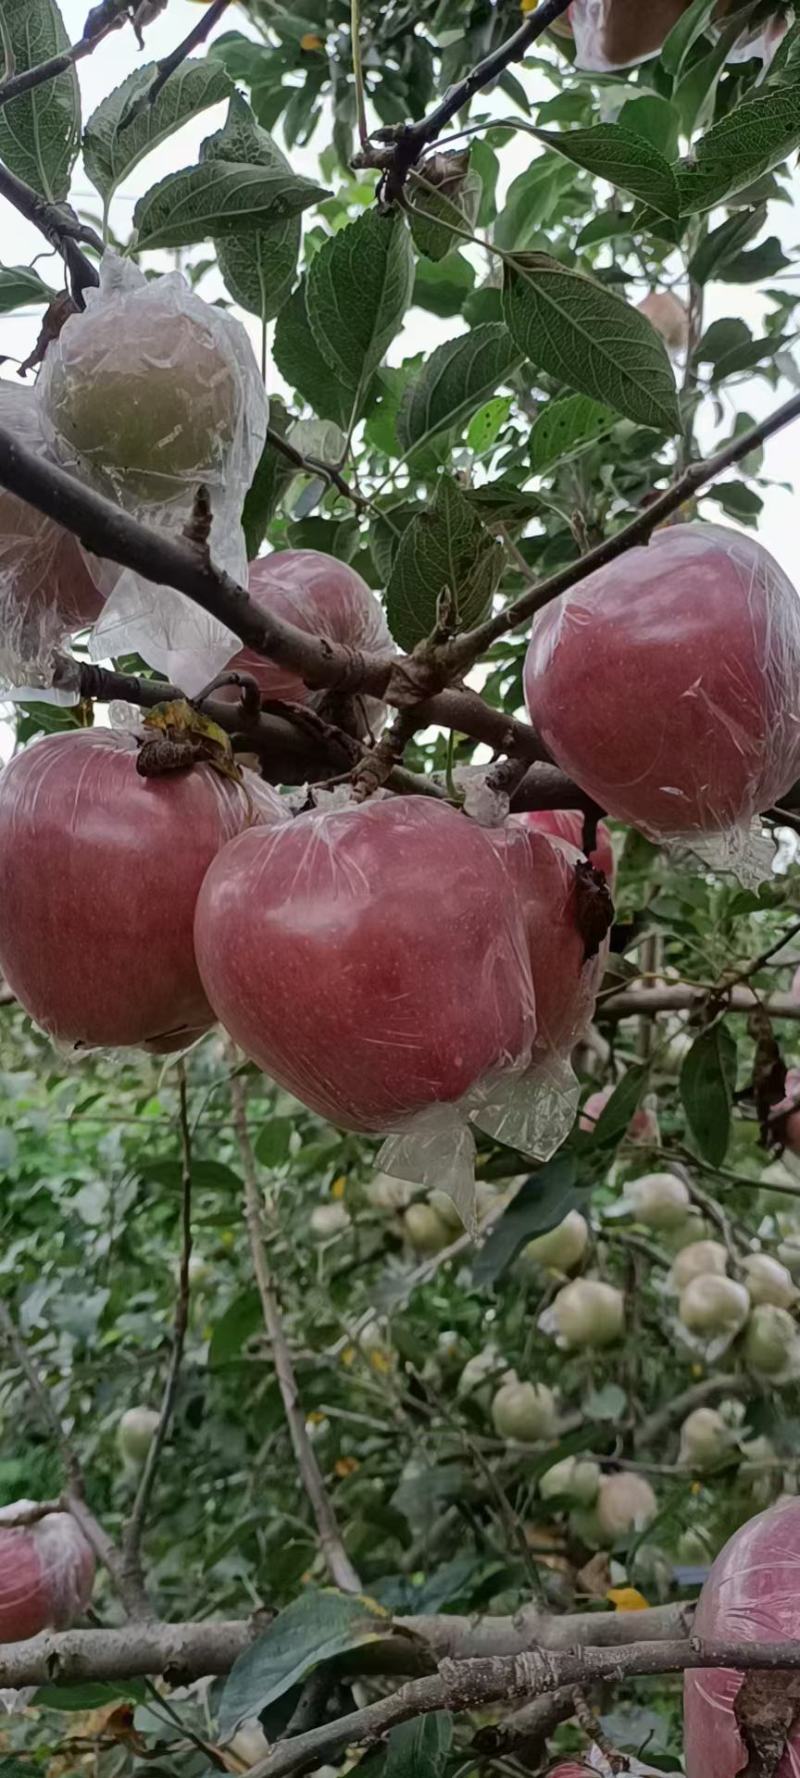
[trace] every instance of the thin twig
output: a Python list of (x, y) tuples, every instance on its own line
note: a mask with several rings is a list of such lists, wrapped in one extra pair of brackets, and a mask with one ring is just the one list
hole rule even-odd
[(14, 72), (0, 83), (0, 109), (20, 95), (65, 73), (80, 60), (91, 53), (109, 33), (122, 27), (130, 13), (131, 0), (111, 0), (102, 10), (103, 15), (101, 23), (93, 31), (91, 14), (81, 39), (64, 51), (33, 67)]
[(138, 96), (126, 111), (119, 126), (123, 131), (146, 109), (152, 106), (172, 75), (200, 44), (204, 42), (227, 8), (230, 0), (212, 0), (211, 4), (207, 5), (204, 15), (175, 49), (158, 63), (155, 75), (146, 92)]
[(192, 1149), (189, 1123), (186, 1066), (181, 1059), (177, 1067), (179, 1103), (178, 1118), (181, 1149), (181, 1247), (177, 1295), (170, 1358), (158, 1423), (148, 1452), (132, 1509), (123, 1534), (123, 1565), (125, 1577), (144, 1587), (141, 1558), (141, 1539), (163, 1449), (173, 1416), (189, 1318), (190, 1286), (189, 1267), (192, 1248), (191, 1210), (192, 1206)]
[(102, 243), (95, 230), (81, 222), (69, 205), (49, 202), (4, 165), (0, 164), (0, 197), (4, 198), (28, 221), (40, 231), (51, 246), (61, 254), (69, 272), (71, 293), (78, 306), (83, 308), (83, 290), (99, 285), (99, 276), (94, 265), (81, 251), (79, 243), (87, 244), (102, 254)]
[(243, 1176), (245, 1217), (256, 1281), (289, 1431), (301, 1479), (313, 1512), (326, 1565), (333, 1582), (345, 1592), (361, 1591), (360, 1579), (348, 1557), (316, 1457), (309, 1441), (294, 1370), (263, 1240), (261, 1202), (254, 1155), (248, 1127), (246, 1097), (241, 1076), (235, 1071), (236, 1053), (231, 1044), (230, 1051), (234, 1069), (229, 1083), (234, 1126)]
[(267, 426), (267, 441), (295, 467), (321, 478), (354, 504), (358, 508), (367, 508), (370, 504), (369, 498), (352, 488), (346, 480), (337, 466), (315, 458), (306, 456), (295, 447), (274, 428)]

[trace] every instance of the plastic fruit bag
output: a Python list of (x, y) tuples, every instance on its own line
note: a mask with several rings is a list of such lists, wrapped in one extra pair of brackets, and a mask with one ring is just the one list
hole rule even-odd
[[(199, 299), (179, 272), (148, 280), (137, 267), (108, 252), (101, 263), (99, 289), (86, 291), (87, 310), (70, 317), (47, 353), (37, 387), (45, 436), (58, 460), (97, 490), (152, 527), (179, 536), (191, 518), (198, 487), (206, 487), (211, 507), (210, 547), (213, 563), (243, 583), (247, 562), (240, 514), (266, 439), (267, 402), (259, 370), (245, 329), (230, 314)], [(192, 695), (228, 661), (238, 645), (236, 636), (173, 588), (153, 584), (131, 570), (114, 571), (114, 583), (92, 639), (92, 655), (97, 659), (135, 651)]]

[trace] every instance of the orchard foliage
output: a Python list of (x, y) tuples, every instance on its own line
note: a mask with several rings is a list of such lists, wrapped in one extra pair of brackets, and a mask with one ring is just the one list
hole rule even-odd
[[(696, 1620), (709, 1644), (797, 1641), (800, 1211), (798, 818), (800, 639), (798, 595), (756, 537), (767, 481), (759, 414), (795, 388), (796, 293), (786, 217), (800, 135), (800, 23), (791, 4), (612, 0), (603, 8), (501, 4), (248, 0), (246, 31), (211, 5), (171, 71), (147, 61), (147, 33), (164, 0), (94, 7), (86, 33), (141, 32), (143, 60), (87, 119), (56, 0), (0, 0), (7, 96), (0, 81), (0, 193), (42, 228), (58, 257), (0, 269), (0, 311), (34, 308), (30, 382), (0, 384), (0, 669), (15, 749), (0, 799), (0, 1687), (20, 1687), (0, 1728), (0, 1778), (54, 1771), (189, 1778), (249, 1768), (419, 1778), (628, 1769), (724, 1778), (792, 1773), (796, 1675), (689, 1675), (686, 1742), (680, 1693), (693, 1601), (729, 1536)], [(158, 178), (159, 145), (208, 112), (197, 163)], [(114, 197), (148, 158), (154, 175), (123, 238)], [(423, 1106), (426, 1143), (404, 1147), (407, 1115)], [(758, 326), (742, 319), (742, 290), (763, 286)], [(79, 152), (97, 204), (73, 194)], [(603, 545), (610, 557), (587, 579), (580, 558)], [(752, 1587), (740, 1552), (767, 1552)]]

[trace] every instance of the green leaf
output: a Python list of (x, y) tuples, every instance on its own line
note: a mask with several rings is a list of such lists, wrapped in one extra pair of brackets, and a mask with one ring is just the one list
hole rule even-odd
[(432, 261), (439, 261), (460, 244), (460, 231), (475, 229), (482, 193), (482, 181), (477, 171), (469, 168), (469, 155), (460, 154), (440, 158), (449, 164), (436, 188), (419, 176), (412, 175), (409, 220), (412, 237), (419, 252)]
[(728, 515), (741, 523), (754, 525), (763, 509), (764, 501), (756, 491), (738, 478), (715, 484), (711, 497), (717, 502)]
[(389, 1733), (384, 1761), (381, 1770), (381, 1778), (440, 1778), (445, 1768), (453, 1737), (453, 1718), (448, 1712), (435, 1712), (399, 1725)]
[(793, 262), (784, 254), (780, 239), (773, 234), (748, 251), (732, 254), (718, 265), (716, 275), (718, 279), (736, 284), (761, 283), (779, 273)]
[(8, 267), (0, 266), (0, 314), (7, 314), (20, 307), (32, 304), (47, 304), (58, 294), (43, 281), (33, 267), (17, 266)]
[[(8, 168), (50, 201), (60, 202), (68, 196), (71, 173), (79, 150), (81, 122), (80, 91), (75, 67), (17, 97), (0, 110), (0, 158)], [(18, 74), (47, 60), (68, 48), (70, 41), (56, 0), (0, 0), (0, 50), (5, 71)]]
[(596, 176), (631, 194), (668, 217), (677, 218), (679, 211), (679, 196), (677, 180), (670, 164), (656, 147), (640, 135), (615, 123), (601, 123), (590, 128), (556, 132), (534, 129), (530, 132), (546, 145)]
[(219, 1705), (219, 1731), (224, 1737), (232, 1734), (244, 1719), (257, 1716), (273, 1701), (302, 1681), (315, 1666), (347, 1651), (387, 1637), (392, 1624), (375, 1603), (361, 1596), (346, 1595), (333, 1590), (308, 1589), (277, 1615), (268, 1629), (236, 1660), (225, 1685)]
[(666, 99), (655, 93), (649, 92), (639, 97), (629, 99), (622, 107), (618, 119), (620, 126), (651, 143), (668, 161), (672, 161), (677, 153), (680, 120), (673, 105)]
[(321, 353), (309, 322), (307, 306), (307, 281), (304, 277), (278, 315), (273, 346), (274, 361), (288, 385), (301, 395), (321, 418), (331, 419), (343, 427), (347, 427), (352, 407), (352, 399)]
[(497, 440), (502, 429), (509, 417), (513, 403), (511, 396), (499, 396), (491, 399), (484, 404), (473, 417), (467, 431), (467, 447), (478, 455), (487, 452)]
[(258, 231), (282, 224), (328, 195), (320, 186), (277, 165), (269, 167), (213, 159), (166, 176), (138, 201), (133, 215), (137, 251), (182, 246), (252, 230)]
[(473, 413), (522, 362), (522, 355), (503, 323), (483, 325), (436, 348), (406, 390), (397, 418), (397, 434), (402, 450), (406, 451), (441, 432), (461, 423)]
[(542, 230), (551, 219), (564, 193), (576, 181), (573, 165), (557, 155), (544, 153), (511, 182), (505, 204), (496, 221), (494, 235), (496, 245), (505, 250), (521, 250), (533, 245)]
[(82, 148), (86, 173), (107, 206), (114, 192), (144, 158), (184, 124), (202, 111), (226, 98), (231, 93), (231, 82), (221, 62), (210, 59), (185, 61), (168, 80), (153, 104), (147, 103), (125, 127), (120, 127), (123, 118), (137, 99), (148, 92), (157, 71), (157, 63), (139, 67), (100, 104), (87, 122)]
[[(214, 243), (220, 271), (227, 289), (236, 303), (266, 322), (277, 314), (292, 288), (299, 255), (302, 231), (301, 218), (297, 216), (264, 232), (247, 232), (218, 239)], [(257, 123), (250, 108), (240, 95), (235, 94), (231, 100), (224, 129), (203, 142), (202, 161), (235, 161), (255, 164), (291, 175), (289, 162), (268, 134)]]
[(320, 353), (350, 391), (358, 390), (377, 366), (402, 323), (413, 288), (414, 263), (409, 233), (402, 218), (394, 213), (385, 216), (372, 208), (325, 242), (313, 259), (308, 273), (308, 318)]
[(572, 1209), (584, 1201), (585, 1194), (577, 1189), (578, 1169), (575, 1154), (563, 1150), (526, 1180), (497, 1223), (475, 1259), (473, 1273), (475, 1284), (481, 1286), (493, 1285), (513, 1262), (519, 1252), (530, 1240), (555, 1228)]
[(637, 1109), (649, 1079), (649, 1065), (631, 1063), (618, 1083), (591, 1131), (584, 1134), (583, 1143), (599, 1146), (616, 1145), (626, 1133), (631, 1120)]
[(693, 0), (669, 33), (662, 47), (660, 60), (665, 70), (675, 78), (679, 75), (686, 57), (697, 38), (704, 33), (717, 0)]
[(713, 208), (775, 168), (800, 146), (800, 82), (761, 91), (753, 97), (737, 104), (729, 114), (713, 126), (697, 143), (692, 158), (681, 163), (678, 176), (682, 213), (701, 212)]
[(470, 627), (484, 616), (499, 578), (503, 562), (503, 547), (489, 535), (460, 489), (449, 475), (441, 476), (432, 506), (409, 523), (396, 552), (386, 596), (388, 622), (395, 641), (407, 651), (431, 632), (435, 624), (439, 597), (447, 590), (453, 599), (458, 627)]
[[(284, 494), (294, 478), (296, 471), (292, 464), (271, 441), (267, 440), (243, 506), (242, 519), (248, 561), (253, 561), (258, 554), (269, 524)], [(285, 437), (292, 419), (280, 398), (273, 396), (270, 401), (270, 427)]]
[(541, 475), (556, 463), (570, 460), (608, 432), (619, 418), (610, 408), (583, 395), (572, 395), (548, 403), (536, 420), (531, 432), (531, 460), (534, 471)]
[(721, 1019), (698, 1035), (684, 1059), (680, 1074), (680, 1094), (690, 1129), (702, 1157), (715, 1167), (723, 1164), (730, 1139), (732, 1105), (736, 1079), (737, 1061), (736, 1041)]
[(461, 313), (465, 299), (474, 288), (475, 276), (473, 268), (461, 253), (451, 253), (442, 262), (434, 262), (422, 258), (416, 265), (411, 304), (422, 307), (444, 318)]
[(254, 1287), (247, 1290), (235, 1299), (214, 1326), (209, 1348), (209, 1365), (212, 1370), (217, 1369), (239, 1354), (242, 1348), (263, 1324), (263, 1312), (258, 1291)]
[(664, 344), (644, 316), (603, 286), (542, 254), (530, 254), (504, 262), (503, 311), (509, 330), (532, 363), (569, 386), (617, 410), (621, 415), (671, 435), (679, 430), (681, 422), (673, 373)]
[(753, 236), (759, 232), (765, 222), (767, 213), (766, 206), (760, 206), (752, 210), (744, 210), (736, 213), (710, 232), (700, 242), (689, 263), (689, 275), (695, 283), (703, 284), (711, 277), (717, 274), (716, 268), (732, 255), (737, 254)]
[(255, 1150), (257, 1158), (264, 1167), (275, 1168), (283, 1164), (289, 1156), (291, 1138), (295, 1123), (290, 1117), (273, 1117), (261, 1129), (255, 1143)]

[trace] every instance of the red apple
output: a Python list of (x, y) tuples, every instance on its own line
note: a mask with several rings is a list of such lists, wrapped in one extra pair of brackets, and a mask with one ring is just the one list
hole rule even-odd
[(306, 813), (287, 825), (243, 833), (220, 853), (205, 878), (197, 906), (194, 944), (203, 985), (216, 1014), (247, 1055), (316, 1112), (347, 1128), (377, 1131), (395, 1129), (414, 1113), (435, 1103), (458, 1101), (491, 1070), (528, 1056), (533, 1022), (527, 955), (520, 917), (501, 859), (484, 830), (447, 804), (422, 797), (396, 797), (325, 813)]
[(0, 1644), (31, 1638), (44, 1629), (66, 1629), (84, 1610), (91, 1596), (95, 1569), (93, 1552), (70, 1513), (51, 1513), (27, 1526), (12, 1527), (1, 1523), (4, 1515), (10, 1516), (33, 1503), (20, 1501), (0, 1512)]
[(0, 970), (29, 1015), (58, 1042), (81, 1047), (161, 1044), (180, 1031), (188, 1042), (214, 1022), (194, 961), (192, 932), (195, 902), (207, 868), (222, 846), (253, 819), (275, 820), (284, 813), (277, 797), (253, 778), (245, 789), (205, 765), (160, 777), (141, 777), (136, 770), (137, 745), (132, 735), (96, 729), (49, 736), (17, 754), (0, 775)]
[(605, 964), (606, 944), (588, 961), (585, 956), (586, 944), (576, 922), (576, 868), (581, 856), (574, 846), (534, 827), (524, 815), (511, 817), (501, 828), (485, 830), (503, 856), (524, 913), (536, 1007), (537, 1055), (567, 1054), (579, 1040), (590, 1019)]
[[(524, 812), (517, 818), (536, 830), (550, 835), (565, 842), (583, 854), (583, 814), (578, 810), (532, 810)], [(598, 823), (595, 849), (588, 854), (589, 862), (604, 874), (612, 891), (614, 884), (616, 869), (611, 833), (606, 823), (602, 821)]]
[[(720, 1551), (703, 1586), (693, 1626), (693, 1635), (705, 1641), (762, 1642), (796, 1640), (800, 1631), (800, 1603), (796, 1581), (800, 1563), (800, 1498), (780, 1501), (739, 1528)], [(684, 1742), (687, 1778), (731, 1778), (748, 1764), (745, 1745), (734, 1715), (734, 1703), (746, 1674), (730, 1669), (700, 1669), (684, 1675)], [(774, 1771), (776, 1778), (794, 1778), (800, 1767), (800, 1730), (795, 1729)]]
[[(348, 564), (316, 550), (287, 550), (262, 557), (249, 566), (249, 594), (260, 607), (288, 620), (307, 633), (360, 650), (371, 652), (392, 649), (391, 637), (381, 605), (363, 579)], [(305, 704), (312, 694), (299, 675), (245, 648), (231, 660), (231, 668), (253, 674), (264, 698)]]
[(523, 671), (529, 714), (559, 765), (608, 812), (657, 838), (733, 829), (779, 800), (800, 771), (800, 599), (779, 566), (755, 539), (721, 526), (691, 524), (658, 530), (648, 547), (636, 548), (599, 570), (547, 607), (536, 620)]

